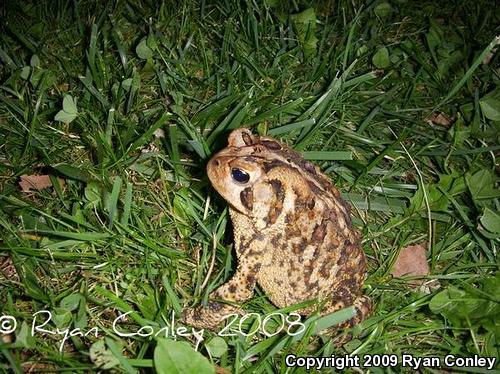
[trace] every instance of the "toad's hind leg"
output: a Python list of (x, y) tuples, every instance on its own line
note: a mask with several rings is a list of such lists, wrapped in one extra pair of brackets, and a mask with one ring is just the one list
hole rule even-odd
[(228, 282), (221, 286), (210, 294), (210, 300), (207, 306), (199, 306), (195, 308), (188, 308), (183, 311), (182, 321), (196, 328), (207, 328), (211, 330), (217, 330), (223, 321), (235, 314), (243, 315), (244, 311), (239, 307), (234, 305), (218, 302), (215, 300), (220, 300), (228, 302), (242, 302), (250, 298), (253, 292), (256, 282), (256, 274), (258, 274), (261, 264), (255, 261), (253, 257), (244, 257), (240, 259), (236, 273), (233, 276)]
[(348, 299), (348, 303), (340, 301), (334, 301), (333, 299), (325, 306), (326, 308), (322, 310), (321, 315), (326, 315), (350, 306), (354, 306), (356, 311), (356, 315), (350, 319), (321, 331), (321, 335), (328, 335), (332, 337), (332, 341), (335, 346), (339, 347), (350, 341), (352, 337), (351, 333), (343, 334), (339, 334), (340, 330), (348, 329), (363, 321), (367, 317), (371, 310), (371, 301), (369, 297), (362, 295), (364, 296), (359, 296), (353, 301)]
[(347, 322), (349, 323), (349, 327), (353, 326), (360, 323), (370, 314), (372, 307), (371, 299), (367, 296), (363, 295), (355, 299), (353, 305), (356, 309), (357, 315)]
[(216, 302), (209, 302), (207, 306), (199, 306), (195, 308), (188, 308), (183, 311), (181, 321), (196, 328), (204, 329), (217, 330), (225, 319), (229, 318), (233, 315), (243, 315), (244, 311), (239, 307), (228, 304), (224, 304)]
[(336, 301), (333, 299), (325, 305), (325, 308), (321, 312), (322, 315), (326, 315), (337, 311), (350, 306), (354, 306), (356, 311), (356, 315), (350, 319), (330, 328), (325, 332), (332, 333), (338, 330), (349, 328), (354, 326), (360, 323), (370, 314), (372, 305), (371, 300), (368, 296), (363, 295), (357, 297), (354, 301), (348, 300), (348, 302), (340, 301)]

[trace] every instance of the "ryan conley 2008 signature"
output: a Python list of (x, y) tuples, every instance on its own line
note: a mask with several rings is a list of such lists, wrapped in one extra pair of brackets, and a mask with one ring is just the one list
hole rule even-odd
[[(224, 328), (216, 334), (220, 336), (233, 336), (242, 335), (247, 337), (256, 334), (260, 334), (271, 337), (285, 331), (290, 336), (301, 334), (306, 328), (301, 321), (301, 315), (292, 312), (286, 315), (274, 312), (262, 319), (258, 313), (249, 313), (242, 316), (235, 314), (229, 314), (222, 319), (228, 322)], [(195, 347), (196, 351), (203, 339), (205, 329), (188, 328), (183, 326), (175, 326), (175, 320), (174, 311), (172, 311), (168, 325), (163, 327), (144, 325), (132, 332), (124, 329), (120, 325), (125, 323), (126, 317), (134, 311), (129, 311), (115, 318), (110, 329), (118, 336), (127, 338), (134, 337), (169, 337), (173, 338), (182, 337), (195, 339)], [(49, 335), (60, 338), (59, 351), (62, 352), (65, 344), (71, 337), (99, 337), (101, 330), (98, 326), (86, 329), (68, 327), (62, 328), (53, 328), (49, 324), (53, 319), (52, 313), (47, 310), (42, 310), (32, 314), (33, 320), (31, 324), (31, 336), (42, 335)], [(0, 334), (9, 334), (15, 331), (17, 327), (17, 321), (13, 316), (3, 315), (0, 319)], [(254, 319), (256, 323), (252, 323), (253, 331), (244, 331), (242, 324), (249, 318)]]
[[(124, 337), (169, 337), (173, 338), (180, 337), (194, 337), (195, 341), (195, 349), (197, 349), (200, 343), (203, 341), (204, 329), (198, 330), (194, 328), (189, 329), (182, 326), (175, 327), (175, 321), (174, 312), (172, 311), (169, 325), (161, 328), (149, 326), (142, 326), (137, 331), (127, 332), (121, 328), (120, 324), (124, 323), (127, 316), (134, 312), (130, 311), (120, 315), (114, 319), (111, 329), (117, 336)], [(72, 328), (70, 326), (63, 328), (52, 328), (48, 325), (52, 320), (53, 314), (47, 310), (42, 310), (32, 314), (33, 320), (31, 324), (31, 336), (42, 335), (60, 336), (59, 352), (62, 352), (65, 344), (71, 337), (87, 337), (91, 336), (98, 338), (101, 330), (97, 326), (88, 329)], [(0, 334), (9, 334), (15, 331), (17, 327), (17, 322), (15, 317), (4, 315), (0, 317)]]

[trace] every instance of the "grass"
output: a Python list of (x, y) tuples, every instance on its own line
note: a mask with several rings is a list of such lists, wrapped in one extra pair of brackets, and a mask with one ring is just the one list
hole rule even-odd
[[(209, 373), (214, 365), (234, 373), (306, 372), (303, 368), (286, 369), (285, 356), (289, 353), (311, 356), (378, 353), (410, 354), (420, 357), (453, 355), (499, 357), (500, 347), (499, 211), (498, 170), (500, 108), (498, 40), (500, 20), (493, 1), (470, 2), (346, 1), (184, 2), (122, 1), (103, 2), (77, 1), (4, 2), (1, 12), (0, 59), (0, 314), (16, 317), (17, 329), (0, 340), (1, 369), (6, 372), (86, 372), (106, 368), (117, 372), (156, 371), (168, 373), (172, 364), (192, 364)], [(246, 126), (281, 139), (321, 166), (353, 206), (354, 224), (363, 232), (363, 245), (370, 264), (365, 292), (371, 296), (375, 306), (372, 316), (352, 331), (353, 341), (338, 348), (327, 337), (312, 336), (318, 323), (328, 327), (351, 313), (347, 309), (320, 322), (306, 321), (308, 330), (299, 337), (265, 335), (218, 337), (208, 331), (197, 349), (208, 361), (194, 352), (196, 337), (177, 338), (188, 346), (145, 336), (120, 336), (111, 325), (122, 313), (132, 312), (119, 325), (123, 333), (169, 326), (173, 312), (177, 321), (183, 308), (199, 304), (235, 270), (231, 228), (225, 206), (206, 179), (205, 165), (211, 154), (224, 146), (229, 129)], [(411, 287), (407, 279), (391, 277), (391, 267), (401, 249), (415, 243), (425, 246), (431, 273), (424, 279), (437, 282), (429, 289)], [(30, 331), (35, 311), (52, 311), (49, 331), (98, 328), (99, 334), (68, 336), (60, 351), (63, 335)], [(21, 175), (50, 175), (53, 187), (22, 192), (18, 185)], [(277, 310), (259, 289), (244, 308), (263, 316)], [(242, 324), (245, 332), (256, 328), (252, 317)]]

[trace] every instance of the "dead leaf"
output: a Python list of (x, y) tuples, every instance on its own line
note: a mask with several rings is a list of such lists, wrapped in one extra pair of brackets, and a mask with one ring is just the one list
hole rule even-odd
[(160, 151), (160, 150), (154, 143), (150, 143), (150, 144), (142, 148), (141, 149), (141, 153), (159, 153)]
[(39, 241), (43, 239), (43, 237), (38, 235), (30, 234), (22, 232), (20, 232), (19, 235), (21, 238), (34, 241)]
[(496, 53), (498, 48), (497, 46), (500, 45), (500, 36), (496, 36), (493, 42), (492, 43), (494, 44), (494, 48), (492, 48), (490, 52), (486, 54), (482, 61), (482, 64), (485, 65), (489, 64)]
[(165, 133), (163, 129), (159, 128), (155, 130), (153, 134), (155, 138), (160, 139), (165, 138)]
[(228, 369), (221, 367), (217, 365), (215, 365), (215, 368), (216, 374), (231, 374), (231, 370), (230, 372)]
[(0, 276), (4, 277), (6, 279), (14, 282), (18, 282), (20, 281), (19, 276), (16, 269), (11, 257), (10, 256), (6, 256), (4, 257), (0, 257)]
[[(49, 175), (21, 175), (19, 185), (22, 191), (22, 192), (26, 192), (37, 191), (50, 187), (52, 187), (52, 183), (50, 179)], [(64, 180), (58, 177), (57, 179), (61, 187), (65, 186)]]
[(437, 113), (432, 113), (429, 117), (427, 121), (432, 124), (437, 125), (439, 125), (448, 128), (452, 124), (453, 120), (453, 119), (444, 113), (442, 112), (435, 112)]
[[(424, 246), (420, 244), (410, 246), (406, 247), (401, 250), (392, 268), (391, 274), (395, 277), (410, 276), (425, 276), (429, 274), (429, 268), (426, 256), (426, 250)], [(418, 286), (424, 283), (424, 280), (415, 279), (408, 282), (414, 286)]]

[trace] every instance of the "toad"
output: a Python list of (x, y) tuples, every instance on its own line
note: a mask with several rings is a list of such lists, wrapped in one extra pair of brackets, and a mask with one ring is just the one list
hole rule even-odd
[[(183, 318), (186, 323), (198, 327), (217, 329), (224, 317), (232, 313), (243, 313), (238, 304), (252, 297), (255, 286), (259, 285), (275, 306), (282, 308), (314, 298), (322, 303), (321, 315), (327, 314), (349, 306), (354, 306), (357, 312), (356, 316), (339, 327), (353, 326), (363, 320), (370, 310), (370, 300), (360, 292), (366, 275), (366, 260), (360, 241), (360, 235), (351, 222), (349, 208), (329, 179), (312, 163), (305, 160), (299, 153), (270, 137), (254, 135), (250, 130), (242, 128), (233, 131), (229, 136), (228, 146), (215, 155), (207, 165), (208, 176), (213, 186), (228, 203), (234, 232), (234, 245), (238, 261), (237, 270), (230, 280), (211, 293), (208, 305), (185, 310)], [(300, 314), (307, 315), (314, 311), (315, 307), (299, 309)]]

